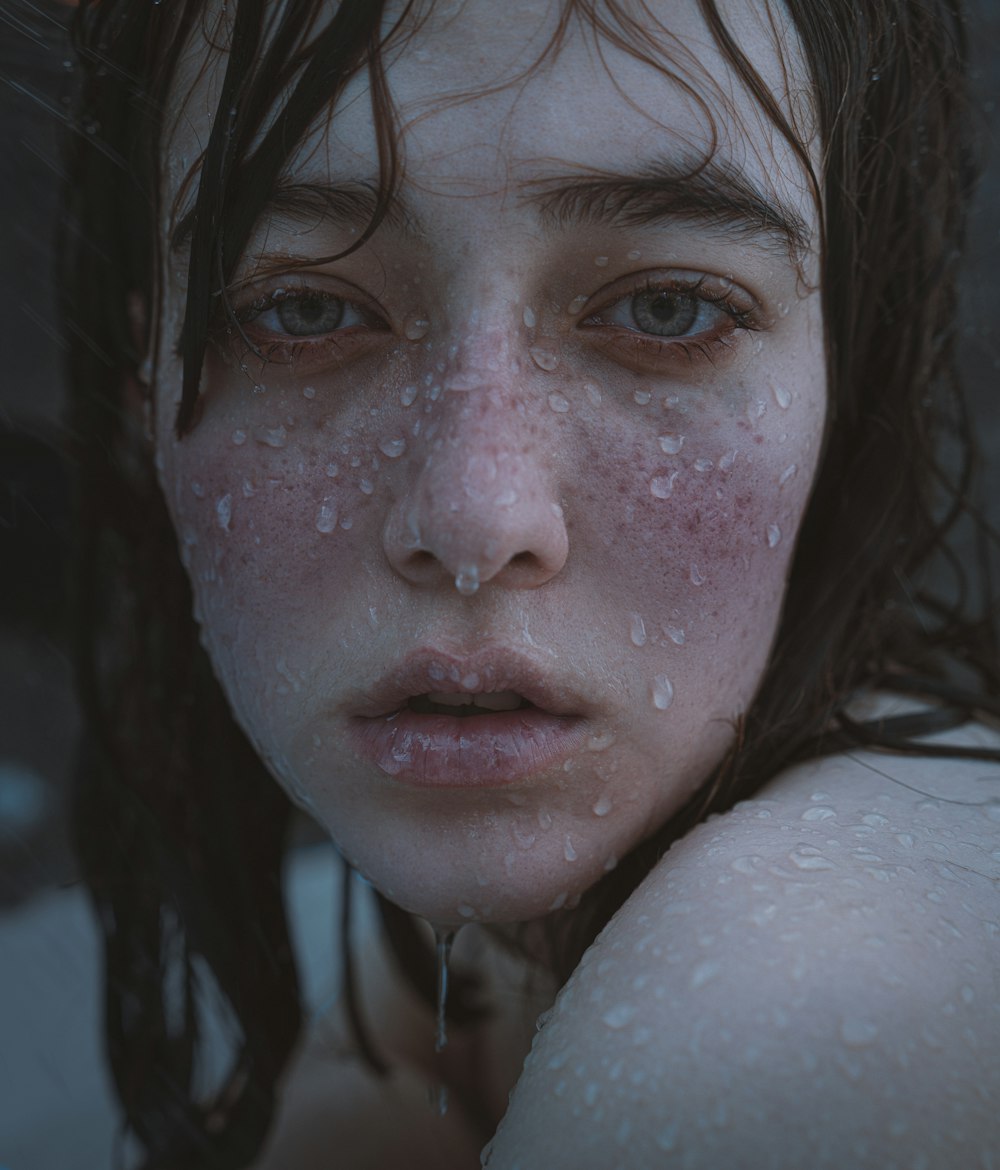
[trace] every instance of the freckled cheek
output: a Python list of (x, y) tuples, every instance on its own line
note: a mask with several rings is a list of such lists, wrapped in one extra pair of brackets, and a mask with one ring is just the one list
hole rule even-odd
[(359, 554), (359, 534), (366, 531), (369, 544), (372, 503), (382, 469), (363, 444), (337, 441), (305, 442), (282, 436), (278, 446), (247, 437), (235, 442), (195, 433), (176, 451), (168, 494), (183, 555), (197, 592), (214, 585), (217, 592), (236, 595), (241, 602), (252, 602), (253, 594), (293, 588), (336, 563), (340, 577)]
[(784, 591), (788, 565), (805, 500), (808, 476), (791, 461), (794, 454), (749, 444), (729, 445), (717, 438), (697, 445), (696, 453), (649, 454), (648, 445), (608, 467), (605, 485), (593, 503), (602, 510), (608, 572), (605, 584), (609, 605), (627, 595), (635, 598), (634, 608), (644, 621), (644, 635), (650, 646), (670, 647), (683, 633), (688, 660), (700, 644), (710, 643), (729, 652), (729, 667), (742, 663), (755, 666), (772, 633)]

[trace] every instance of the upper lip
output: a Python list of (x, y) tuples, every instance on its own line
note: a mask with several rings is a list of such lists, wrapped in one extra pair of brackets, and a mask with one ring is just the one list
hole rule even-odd
[(485, 693), (512, 690), (545, 712), (561, 715), (587, 715), (596, 713), (596, 704), (585, 696), (583, 689), (562, 672), (555, 674), (549, 666), (544, 668), (523, 653), (500, 647), (484, 648), (468, 653), (441, 650), (429, 647), (415, 650), (383, 674), (371, 686), (359, 691), (347, 704), (348, 714), (367, 717), (383, 716), (402, 709), (411, 697), (432, 693)]

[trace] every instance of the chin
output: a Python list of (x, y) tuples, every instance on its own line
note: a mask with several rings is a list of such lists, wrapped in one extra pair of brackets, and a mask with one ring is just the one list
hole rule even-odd
[(594, 873), (584, 868), (567, 874), (565, 865), (557, 868), (533, 864), (522, 856), (516, 858), (514, 873), (509, 873), (503, 859), (495, 868), (481, 865), (474, 871), (460, 863), (451, 867), (445, 854), (409, 864), (396, 859), (389, 865), (385, 857), (352, 857), (347, 850), (342, 850), (353, 868), (386, 898), (403, 909), (440, 926), (457, 927), (472, 922), (501, 924), (534, 921), (557, 910), (575, 907), (586, 890), (604, 875), (599, 866)]

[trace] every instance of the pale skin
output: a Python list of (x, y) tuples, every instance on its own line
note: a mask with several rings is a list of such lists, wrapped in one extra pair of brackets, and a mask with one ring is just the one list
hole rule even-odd
[[(194, 585), (207, 645), (235, 712), (281, 783), (327, 827), (350, 862), (398, 904), (441, 924), (522, 922), (567, 905), (683, 804), (721, 757), (762, 676), (823, 435), (826, 389), (814, 197), (804, 172), (720, 58), (693, 2), (653, 4), (665, 49), (705, 104), (646, 64), (574, 25), (559, 52), (525, 80), (555, 24), (557, 5), (513, 4), (499, 28), (492, 5), (479, 0), (433, 14), (389, 69), (406, 154), (402, 207), (360, 251), (338, 265), (290, 266), (341, 250), (364, 222), (276, 208), (254, 238), (232, 294), (251, 342), (272, 355), (265, 364), (237, 340), (220, 338), (207, 355), (198, 425), (181, 441), (172, 434), (181, 373), (172, 349), (184, 302), (177, 266), (163, 272), (155, 432), (162, 481)], [(777, 778), (760, 798), (689, 834), (654, 870), (589, 953), (519, 1076), (539, 1002), (512, 1008), (478, 1037), (454, 1040), (439, 1071), (454, 1084), (459, 1102), (443, 1122), (427, 1114), (421, 1078), (430, 1068), (430, 1026), (372, 953), (369, 993), (401, 1070), (387, 1088), (350, 1062), (315, 1061), (308, 1048), (291, 1078), (283, 1120), (262, 1166), (326, 1166), (327, 1149), (353, 1149), (351, 1165), (474, 1166), (484, 1137), (460, 1106), (471, 1084), (492, 1129), (501, 1119), (489, 1166), (921, 1165), (947, 1167), (952, 1153), (989, 1145), (998, 1088), (995, 964), (996, 821), (963, 805), (921, 810), (918, 797), (855, 761), (832, 760)], [(364, 84), (356, 79), (338, 110), (293, 157), (296, 180), (355, 185), (377, 173)], [(756, 68), (799, 121), (808, 84), (794, 40), (752, 3), (723, 6)], [(196, 43), (182, 72), (168, 144), (167, 182), (176, 190), (210, 123), (218, 62)], [(626, 182), (657, 167), (682, 195), (644, 218), (590, 214), (543, 196), (585, 178)], [(766, 231), (732, 192), (723, 215), (698, 214), (678, 172), (708, 151), (716, 127), (717, 191), (735, 172), (771, 210)], [(942, 1018), (932, 1062), (909, 1050), (914, 1010), (903, 997)], [(949, 831), (975, 856), (948, 861), (978, 876), (942, 879), (934, 842)], [(501, 713), (459, 721), (446, 711), (460, 693), (500, 703)], [(945, 948), (928, 944), (927, 912), (960, 932)], [(951, 779), (939, 766), (915, 786)], [(446, 705), (436, 716), (406, 699)]]

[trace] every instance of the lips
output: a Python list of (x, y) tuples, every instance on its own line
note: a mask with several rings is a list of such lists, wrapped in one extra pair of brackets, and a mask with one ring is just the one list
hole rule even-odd
[(348, 735), (357, 753), (397, 780), (418, 786), (478, 788), (514, 784), (560, 764), (582, 747), (594, 706), (572, 684), (521, 655), (501, 648), (468, 655), (458, 655), (421, 649), (381, 678), (370, 691), (348, 705)]

